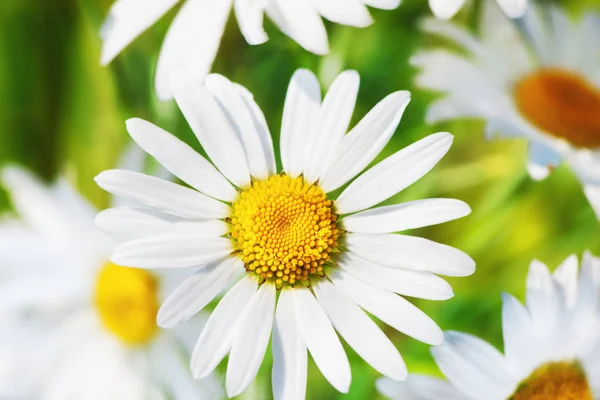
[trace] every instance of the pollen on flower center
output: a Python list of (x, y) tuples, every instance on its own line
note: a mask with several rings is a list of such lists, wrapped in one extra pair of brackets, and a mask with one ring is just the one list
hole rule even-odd
[(530, 122), (550, 135), (564, 139), (576, 147), (587, 148), (600, 148), (600, 91), (584, 77), (574, 73), (557, 69), (545, 69), (528, 76), (520, 81), (516, 86), (515, 93), (515, 98), (518, 109)]
[(159, 304), (157, 293), (159, 288), (156, 279), (148, 271), (119, 266), (109, 262), (100, 271), (97, 278), (94, 300), (95, 306), (102, 322), (106, 329), (118, 337), (124, 342), (131, 345), (143, 344), (150, 340), (157, 331), (156, 320)]
[(585, 374), (578, 362), (557, 362), (547, 364), (537, 369), (524, 381), (519, 386), (516, 391), (508, 400), (593, 400), (593, 396)]
[(239, 196), (232, 206), (231, 225), (231, 237), (238, 245), (247, 271), (255, 274), (262, 280), (270, 280), (279, 288), (287, 284), (292, 285), (298, 282), (309, 284), (311, 278), (324, 275), (323, 265), (330, 260), (330, 252), (336, 248), (339, 233), (336, 224), (337, 217), (333, 211), (333, 204), (318, 186), (305, 183), (302, 177), (292, 178), (286, 175), (276, 175), (266, 180), (253, 182), (250, 187), (240, 192)]

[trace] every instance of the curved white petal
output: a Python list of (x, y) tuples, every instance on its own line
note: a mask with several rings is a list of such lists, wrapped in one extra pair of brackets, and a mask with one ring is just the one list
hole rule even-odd
[(184, 217), (198, 219), (214, 219), (227, 217), (230, 213), (229, 207), (225, 204), (196, 191), (177, 184), (154, 177), (131, 171), (119, 170), (110, 170), (102, 172), (94, 178), (96, 183), (105, 190), (115, 195), (124, 197), (128, 199), (165, 212)]
[(160, 236), (155, 236), (129, 241), (120, 245), (115, 249), (111, 259), (117, 265), (140, 268), (179, 268), (196, 266), (206, 264), (220, 259), (230, 254), (234, 250), (230, 239), (219, 237), (209, 237), (201, 235), (179, 234), (167, 234)]
[(497, 0), (498, 4), (505, 14), (510, 18), (518, 18), (522, 17), (525, 13), (527, 9), (527, 0)]
[(341, 214), (346, 214), (366, 209), (385, 200), (409, 186), (429, 172), (441, 159), (448, 151), (453, 141), (453, 136), (446, 132), (431, 135), (395, 153), (368, 170), (360, 176), (343, 191), (335, 202), (337, 211)]
[(328, 281), (323, 279), (312, 287), (319, 302), (329, 317), (334, 327), (350, 346), (368, 363), (375, 369), (384, 375), (396, 380), (404, 380), (407, 375), (407, 368), (402, 358), (392, 343), (376, 324), (368, 317), (366, 313), (334, 285)]
[(138, 118), (132, 118), (127, 121), (127, 128), (131, 137), (142, 149), (153, 157), (172, 173), (186, 183), (201, 192), (215, 198), (230, 202), (236, 198), (237, 192), (234, 188), (213, 165), (188, 145), (166, 131), (151, 123)]
[(472, 400), (461, 393), (448, 382), (438, 378), (422, 375), (414, 374), (410, 374), (407, 380), (403, 382), (394, 381), (388, 378), (381, 378), (377, 380), (376, 386), (380, 393), (393, 400)]
[(429, 0), (429, 4), (432, 11), (437, 18), (444, 19), (446, 20), (452, 18), (463, 6), (466, 0)]
[(267, 1), (265, 0), (234, 0), (234, 9), (239, 28), (248, 43), (252, 45), (256, 45), (261, 44), (267, 41), (268, 37), (263, 28), (263, 16)]
[(410, 93), (406, 91), (399, 91), (389, 95), (382, 100), (344, 137), (330, 166), (320, 181), (320, 185), (325, 192), (333, 191), (346, 183), (363, 170), (379, 153), (386, 145), (398, 126), (403, 113), (410, 100)]
[(427, 344), (438, 345), (443, 342), (443, 334), (437, 324), (424, 313), (405, 299), (393, 293), (369, 285), (355, 278), (351, 275), (343, 271), (336, 270), (329, 275), (333, 283), (361, 307), (395, 329)]
[(598, 220), (600, 220), (600, 185), (595, 185), (589, 184), (584, 186), (584, 192), (594, 211)]
[(578, 280), (579, 264), (577, 256), (573, 254), (563, 261), (555, 270), (553, 274), (554, 279), (562, 286), (567, 301), (570, 306), (574, 305), (576, 299), (578, 286)]
[(514, 372), (516, 376), (527, 376), (528, 372), (535, 369), (535, 364), (538, 360), (536, 354), (539, 352), (531, 319), (526, 309), (522, 306), (520, 302), (512, 296), (507, 294), (503, 294), (502, 323), (504, 346), (504, 352), (507, 363)]
[(307, 377), (307, 349), (298, 327), (296, 319), (296, 314), (292, 290), (282, 290), (279, 297), (275, 317), (272, 344), (273, 357), (272, 378), (273, 396), (275, 400), (305, 400)]
[(372, 7), (381, 9), (390, 10), (397, 8), (400, 4), (402, 0), (363, 0), (363, 2), (367, 5)]
[(530, 142), (528, 152), (528, 159), (527, 169), (531, 177), (535, 180), (543, 180), (548, 176), (555, 167), (559, 165), (562, 159), (562, 155), (552, 148), (540, 142)]
[(373, 21), (369, 13), (362, 0), (309, 0), (320, 14), (325, 18), (335, 23), (359, 27), (368, 27)]
[(228, 257), (212, 263), (201, 269), (189, 277), (172, 292), (163, 303), (160, 308), (157, 315), (157, 325), (163, 328), (172, 328), (179, 324), (188, 320), (199, 312), (219, 294), (227, 285), (234, 275), (238, 272), (243, 270), (243, 262), (238, 257)]
[(318, 367), (328, 381), (339, 391), (343, 393), (348, 393), (351, 380), (351, 372), (349, 362), (342, 346), (327, 316), (311, 292), (307, 289), (296, 288), (293, 293), (298, 326), (300, 331), (309, 351)]
[(276, 290), (274, 285), (266, 283), (257, 291), (250, 302), (248, 310), (240, 322), (237, 334), (233, 341), (227, 368), (226, 381), (226, 390), (229, 397), (235, 397), (247, 389), (254, 379), (262, 362), (270, 337), (274, 318), (276, 295)]
[(186, 0), (171, 25), (163, 43), (156, 67), (155, 88), (158, 97), (162, 100), (170, 100), (174, 95), (173, 89), (170, 84), (171, 74), (175, 71), (183, 70), (200, 79), (204, 78), (209, 72), (219, 47), (233, 0)]
[(382, 233), (390, 233), (430, 226), (458, 219), (470, 214), (471, 210), (467, 204), (459, 200), (451, 199), (443, 199), (430, 199), (420, 200), (375, 208), (344, 217), (341, 221), (344, 229), (350, 232), (369, 233), (373, 234)]
[(472, 258), (463, 252), (455, 248), (422, 238), (397, 234), (375, 234), (349, 233), (345, 236), (345, 243), (348, 250), (367, 260), (389, 267), (428, 271), (438, 274), (449, 276), (469, 276), (475, 271), (475, 263)]

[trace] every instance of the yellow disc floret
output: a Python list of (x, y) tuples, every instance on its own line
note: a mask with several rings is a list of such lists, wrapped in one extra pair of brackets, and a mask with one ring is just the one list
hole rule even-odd
[(159, 305), (157, 293), (158, 288), (156, 279), (147, 271), (119, 266), (108, 262), (100, 271), (97, 278), (94, 301), (98, 313), (105, 328), (126, 343), (132, 345), (144, 344), (152, 338), (157, 331), (156, 318)]
[(524, 381), (519, 386), (516, 391), (508, 400), (593, 400), (592, 392), (587, 380), (586, 376), (579, 363), (575, 362), (557, 362), (547, 364), (537, 369)]
[(256, 181), (248, 188), (240, 192), (239, 196), (232, 206), (231, 225), (231, 237), (238, 245), (247, 271), (254, 273), (262, 280), (272, 281), (279, 288), (287, 284), (292, 285), (298, 282), (309, 284), (311, 278), (324, 275), (323, 267), (330, 259), (330, 252), (337, 247), (338, 231), (336, 224), (337, 217), (333, 211), (333, 204), (318, 186), (305, 183), (302, 177), (292, 178), (286, 175), (277, 175), (263, 181)]

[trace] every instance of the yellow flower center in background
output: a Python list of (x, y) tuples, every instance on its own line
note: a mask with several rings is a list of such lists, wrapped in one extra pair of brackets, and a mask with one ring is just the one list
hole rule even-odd
[(266, 280), (273, 282), (279, 288), (286, 283), (292, 285), (297, 282), (309, 284), (311, 277), (324, 276), (323, 265), (330, 260), (330, 252), (337, 247), (338, 231), (336, 224), (337, 217), (333, 211), (333, 204), (318, 186), (305, 183), (302, 177), (292, 178), (286, 175), (276, 175), (266, 180), (253, 182), (251, 187), (240, 192), (239, 196), (232, 206), (232, 214), (230, 220), (232, 227), (231, 236), (237, 243), (247, 270)]
[(546, 364), (535, 371), (524, 381), (520, 384), (515, 393), (508, 400), (593, 400), (593, 395), (584, 372), (581, 367), (577, 362), (559, 362)]
[(577, 74), (557, 69), (544, 69), (525, 78), (517, 84), (515, 93), (517, 106), (519, 110), (531, 123), (552, 136), (564, 139), (576, 147), (589, 148), (600, 148), (600, 90), (581, 76)]
[(102, 322), (106, 329), (118, 337), (124, 342), (131, 345), (143, 344), (150, 340), (157, 331), (156, 319), (159, 303), (157, 296), (158, 286), (156, 279), (147, 271), (119, 266), (108, 262), (100, 271), (97, 278), (95, 296), (95, 305)]

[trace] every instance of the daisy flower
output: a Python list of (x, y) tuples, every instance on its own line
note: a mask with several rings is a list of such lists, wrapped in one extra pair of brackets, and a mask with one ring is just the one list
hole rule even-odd
[[(462, 9), (466, 2), (466, 0), (429, 0), (429, 4), (432, 11), (437, 18), (446, 20), (451, 18)], [(497, 0), (498, 5), (509, 18), (521, 18), (526, 11), (527, 7), (527, 0)]]
[(488, 136), (519, 137), (529, 139), (528, 170), (533, 179), (543, 179), (561, 162), (566, 162), (579, 179), (590, 202), (600, 219), (600, 82), (600, 47), (588, 39), (600, 35), (600, 20), (596, 14), (588, 13), (578, 20), (572, 20), (560, 9), (531, 6), (521, 22), (522, 36), (512, 23), (501, 16), (493, 5), (489, 3), (480, 20), (481, 35), (477, 38), (462, 28), (446, 22), (431, 20), (426, 22), (425, 29), (457, 42), (466, 52), (465, 56), (446, 50), (423, 51), (412, 60), (421, 70), (416, 82), (426, 88), (443, 92), (444, 97), (432, 104), (428, 111), (428, 121), (433, 122), (464, 117), (484, 118), (487, 122)]
[[(183, 69), (202, 79), (209, 73), (219, 47), (231, 9), (233, 9), (241, 32), (249, 44), (255, 45), (265, 43), (269, 39), (263, 29), (263, 18), (265, 13), (280, 30), (310, 52), (321, 55), (329, 53), (327, 34), (322, 18), (341, 24), (359, 27), (369, 26), (373, 21), (366, 6), (382, 9), (394, 9), (400, 4), (399, 0), (213, 0), (185, 0), (166, 35), (158, 60), (156, 68), (155, 88), (158, 97), (163, 100), (172, 99), (172, 94), (169, 83), (171, 71)], [(103, 44), (101, 60), (102, 64), (108, 64), (133, 40), (157, 21), (180, 1), (176, 0), (117, 0), (112, 7), (101, 32)]]
[(504, 355), (483, 340), (467, 334), (456, 332), (446, 332), (444, 345), (431, 350), (437, 364), (447, 380), (420, 375), (410, 375), (406, 382), (400, 383), (383, 378), (378, 381), (378, 389), (391, 399), (406, 400), (548, 400), (600, 400), (600, 295), (600, 259), (584, 254), (581, 271), (578, 277), (578, 262), (575, 256), (569, 257), (552, 275), (544, 264), (534, 261), (531, 265), (527, 281), (526, 306), (508, 294), (503, 294), (503, 319)]
[[(472, 259), (457, 249), (421, 238), (392, 233), (456, 219), (471, 212), (465, 203), (449, 199), (431, 199), (372, 208), (423, 177), (447, 152), (453, 140), (449, 133), (436, 133), (388, 157), (355, 179), (375, 158), (392, 136), (410, 99), (408, 91), (393, 92), (377, 105), (346, 135), (354, 107), (359, 83), (358, 73), (348, 70), (339, 75), (322, 101), (318, 79), (308, 70), (298, 70), (291, 79), (284, 106), (280, 145), (282, 169), (278, 174), (271, 137), (263, 114), (247, 90), (219, 75), (209, 75), (204, 82), (181, 76), (172, 84), (176, 101), (212, 163), (166, 131), (141, 119), (128, 120), (127, 129), (136, 143), (189, 186), (179, 185), (141, 174), (116, 170), (102, 172), (95, 180), (105, 190), (155, 209), (151, 212), (132, 208), (110, 209), (98, 215), (97, 225), (106, 231), (135, 230), (142, 237), (122, 244), (113, 252), (112, 261), (145, 269), (194, 267), (198, 269), (162, 305), (157, 315), (159, 327), (172, 327), (196, 314), (222, 291), (227, 291), (208, 319), (193, 352), (191, 366), (195, 378), (205, 377), (229, 353), (226, 378), (226, 392), (231, 398), (243, 392), (253, 380), (262, 361), (273, 329), (273, 391), (276, 399), (304, 399), (308, 350), (326, 379), (340, 392), (347, 392), (351, 381), (349, 362), (335, 330), (370, 366), (393, 379), (404, 379), (407, 368), (395, 347), (363, 309), (400, 331), (426, 343), (440, 344), (444, 336), (434, 322), (400, 295), (435, 300), (449, 299), (453, 294), (450, 285), (435, 274), (454, 276), (471, 275), (475, 266)], [(160, 217), (178, 221), (178, 226), (158, 232), (146, 229), (147, 219)], [(331, 194), (353, 180), (334, 200)]]
[(18, 167), (7, 167), (1, 171), (2, 180), (21, 219), (7, 228), (6, 224), (0, 228), (0, 321), (2, 325), (2, 361), (12, 365), (0, 365), (0, 395), (12, 389), (9, 399), (32, 398), (44, 400), (85, 399), (125, 399), (129, 400), (164, 399), (186, 400), (220, 398), (222, 391), (213, 376), (198, 384), (191, 379), (186, 365), (192, 344), (184, 330), (161, 333), (155, 321), (163, 290), (169, 290), (167, 277), (137, 269), (123, 267), (110, 262), (109, 257), (115, 245), (112, 238), (94, 227), (95, 210), (63, 179), (49, 188)]

